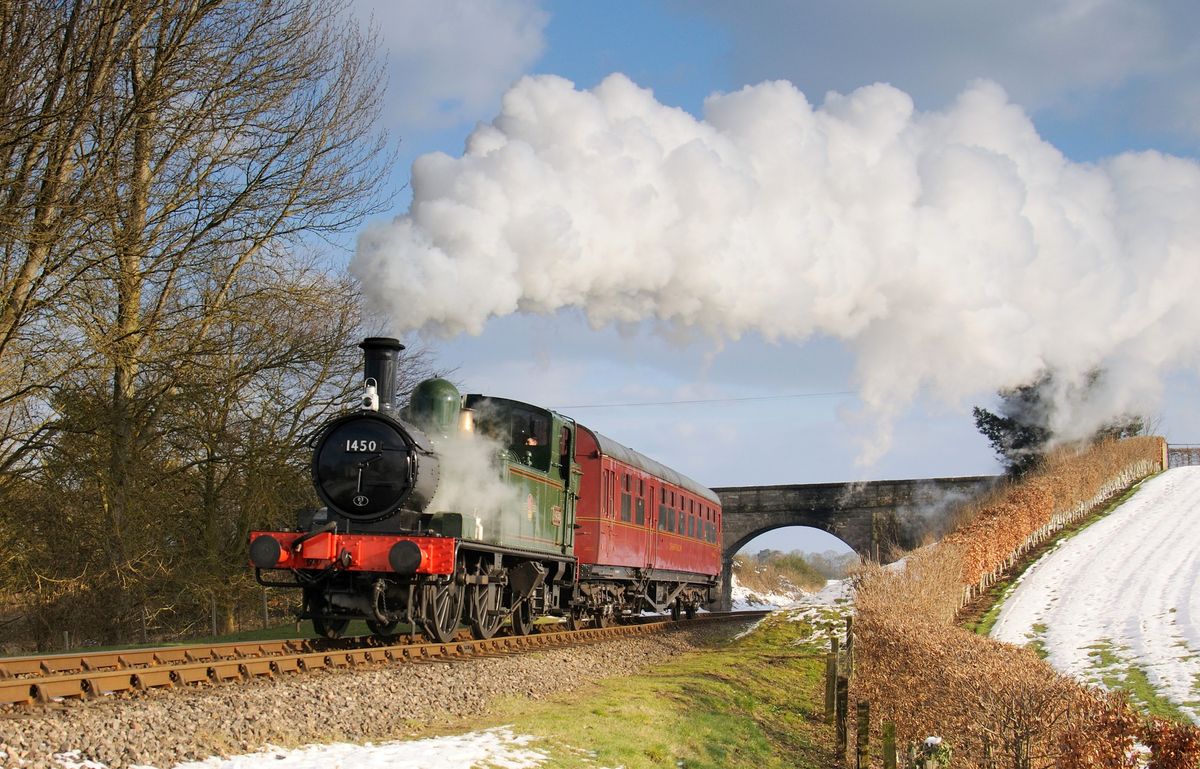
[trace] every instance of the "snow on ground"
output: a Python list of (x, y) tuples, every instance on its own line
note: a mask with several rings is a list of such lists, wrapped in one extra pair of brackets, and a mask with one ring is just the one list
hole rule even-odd
[(828, 580), (824, 588), (819, 591), (804, 596), (789, 609), (786, 616), (790, 622), (810, 622), (814, 629), (808, 637), (796, 639), (792, 644), (798, 646), (814, 643), (827, 637), (830, 627), (841, 624), (846, 616), (854, 613), (853, 604), (854, 594), (850, 579)]
[(991, 636), (1016, 644), (1040, 643), (1053, 667), (1087, 682), (1100, 683), (1102, 674), (1122, 676), (1132, 665), (1141, 669), (1155, 690), (1200, 724), (1200, 593), (1194, 590), (1200, 576), (1200, 467), (1174, 468), (1144, 483), (1134, 496), (1112, 513), (1062, 543), (1029, 568), (1005, 602)]
[(528, 769), (541, 766), (549, 757), (529, 747), (534, 738), (514, 734), (505, 727), (453, 736), (407, 741), (360, 745), (342, 743), (309, 746), (292, 750), (270, 749), (258, 753), (179, 764), (175, 769), (325, 769), (467, 769), (471, 767), (486, 767), (498, 769)]
[[(797, 639), (792, 643), (800, 645), (821, 641), (829, 635), (829, 627), (841, 623), (846, 614), (853, 614), (854, 591), (848, 579), (831, 579), (813, 594), (798, 588), (786, 589), (780, 593), (756, 593), (738, 582), (738, 577), (733, 575), (733, 611), (741, 612), (767, 608), (787, 610), (786, 618), (794, 623), (805, 621), (812, 624), (811, 637)], [(739, 638), (755, 631), (757, 623), (739, 634)]]
[(781, 585), (777, 592), (765, 592), (752, 590), (741, 584), (736, 575), (732, 575), (731, 594), (733, 611), (740, 611), (787, 608), (799, 605), (808, 595), (803, 589), (789, 585)]
[[(752, 591), (740, 584), (735, 574), (732, 583), (732, 608), (736, 611), (770, 609), (787, 610), (786, 618), (790, 621), (798, 622), (803, 621), (812, 623), (814, 629), (811, 637), (796, 640), (794, 645), (803, 645), (827, 637), (829, 625), (840, 623), (845, 615), (852, 613), (853, 590), (848, 579), (828, 580), (822, 589), (811, 593), (798, 588), (782, 588), (780, 593), (766, 593)], [(757, 623), (738, 636), (747, 635), (757, 628)]]

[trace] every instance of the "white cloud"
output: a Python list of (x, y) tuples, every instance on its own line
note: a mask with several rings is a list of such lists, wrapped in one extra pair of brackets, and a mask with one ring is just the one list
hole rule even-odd
[(431, 130), (474, 120), (493, 110), (501, 94), (540, 57), (545, 47), (544, 32), (550, 18), (538, 0), (353, 0), (352, 9), (362, 19), (373, 18), (388, 59), (389, 84), (383, 121), (404, 136), (416, 130)]

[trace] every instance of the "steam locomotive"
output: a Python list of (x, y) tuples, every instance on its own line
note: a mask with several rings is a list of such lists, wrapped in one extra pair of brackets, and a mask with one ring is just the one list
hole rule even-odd
[(513, 634), (529, 634), (538, 616), (560, 617), (572, 627), (623, 621), (644, 611), (691, 615), (714, 598), (720, 566), (721, 502), (711, 490), (565, 416), (531, 404), (474, 394), (463, 396), (444, 378), (419, 383), (404, 410), (395, 403), (396, 365), (402, 346), (393, 338), (373, 337), (363, 340), (365, 389), (360, 408), (332, 419), (313, 438), (312, 481), (324, 507), (302, 514), (295, 531), (252, 531), (248, 553), (260, 585), (301, 590), (300, 618), (311, 620), (317, 635), (339, 637), (352, 619), (364, 619), (373, 633), (387, 638), (406, 624), (443, 643), (465, 622), (478, 639), (487, 639), (507, 626)]

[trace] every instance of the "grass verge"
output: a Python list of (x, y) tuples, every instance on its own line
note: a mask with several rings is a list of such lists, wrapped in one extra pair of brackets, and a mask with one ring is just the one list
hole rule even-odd
[(494, 725), (507, 724), (516, 732), (537, 737), (536, 749), (549, 755), (546, 767), (621, 767), (628, 769), (659, 767), (698, 769), (825, 769), (832, 764), (833, 727), (823, 722), (824, 660), (819, 644), (827, 639), (821, 617), (789, 622), (787, 612), (778, 612), (765, 619), (755, 631), (700, 653), (682, 657), (638, 676), (609, 679), (559, 697), (531, 704), (528, 700), (515, 698), (501, 702), (492, 714)]

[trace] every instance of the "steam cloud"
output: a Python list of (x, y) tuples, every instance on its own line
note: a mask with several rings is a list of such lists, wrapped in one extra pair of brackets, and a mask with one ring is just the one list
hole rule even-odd
[[(1197, 364), (1200, 347), (1200, 165), (1156, 152), (1128, 153), (1090, 165), (1071, 162), (1038, 135), (1028, 116), (995, 83), (976, 82), (943, 112), (917, 112), (908, 94), (876, 84), (812, 105), (788, 82), (769, 82), (707, 99), (702, 120), (660, 103), (624, 76), (614, 74), (589, 92), (555, 76), (524, 78), (505, 95), (500, 116), (472, 132), (462, 158), (425, 154), (413, 166), (413, 201), (408, 214), (363, 233), (352, 267), (375, 309), (389, 314), (398, 330), (479, 333), (490, 317), (581, 308), (593, 325), (651, 320), (665, 328), (691, 327), (720, 340), (756, 331), (769, 339), (802, 341), (817, 333), (838, 338), (856, 353), (859, 393), (883, 431), (924, 387), (952, 404), (1054, 372), (1061, 396), (1051, 429), (1076, 438), (1116, 415), (1154, 407), (1167, 369)], [(1097, 367), (1105, 372), (1097, 387), (1084, 387)]]
[(478, 521), (484, 530), (464, 532), (468, 538), (480, 539), (503, 536), (501, 528), (511, 516), (511, 511), (520, 509), (522, 500), (516, 486), (505, 482), (496, 469), (496, 457), (504, 450), (496, 441), (474, 433), (454, 432), (448, 435), (437, 436), (434, 440), (441, 461), (439, 485), (427, 509), (431, 512), (451, 511), (468, 514)]

